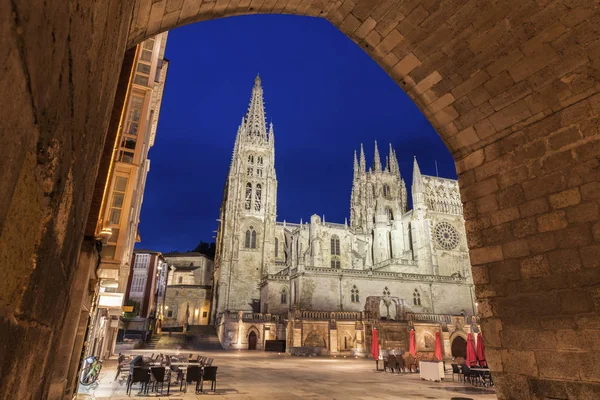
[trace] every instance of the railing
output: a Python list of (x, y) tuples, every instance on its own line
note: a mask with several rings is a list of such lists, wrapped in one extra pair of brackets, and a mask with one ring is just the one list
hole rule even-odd
[(279, 320), (279, 315), (266, 314), (260, 313), (243, 313), (242, 316), (242, 321), (247, 322), (278, 322)]
[(252, 313), (248, 312), (232, 312), (230, 313), (225, 313), (221, 314), (221, 317), (224, 322), (236, 322), (240, 321), (240, 317), (243, 322), (280, 322), (280, 316), (275, 314)]
[(299, 310), (289, 311), (289, 319), (314, 320), (362, 320), (363, 318), (367, 318), (366, 313), (360, 312), (355, 312), (347, 311), (349, 312), (340, 311), (336, 312), (318, 311)]
[[(343, 274), (344, 275), (354, 275), (380, 277), (391, 277), (406, 280), (416, 280), (434, 282), (465, 282), (467, 278), (465, 277), (442, 276), (406, 273), (381, 271), (352, 269), (339, 269), (307, 266), (303, 269), (308, 272), (314, 272), (322, 274), (335, 275)], [(292, 269), (292, 274), (296, 273), (296, 269)]]
[(420, 313), (406, 313), (406, 317), (408, 321), (424, 322), (441, 323), (452, 323), (452, 315), (442, 314)]

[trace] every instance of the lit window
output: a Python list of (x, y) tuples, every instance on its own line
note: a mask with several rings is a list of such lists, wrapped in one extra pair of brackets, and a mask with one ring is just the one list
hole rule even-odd
[(113, 191), (111, 202), (111, 206), (109, 212), (109, 223), (116, 225), (120, 224), (121, 213), (123, 205), (125, 193), (127, 187), (127, 183), (128, 179), (126, 177), (116, 176)]

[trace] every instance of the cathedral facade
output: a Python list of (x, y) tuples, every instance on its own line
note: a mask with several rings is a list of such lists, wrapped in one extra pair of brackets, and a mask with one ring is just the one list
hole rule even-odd
[(449, 326), (461, 325), (461, 334), (469, 330), (476, 311), (462, 208), (457, 180), (422, 175), (415, 158), (411, 190), (413, 207), (409, 210), (406, 184), (401, 174), (395, 152), (390, 145), (383, 163), (376, 142), (372, 165), (368, 168), (363, 146), (354, 156), (349, 222), (332, 223), (317, 215), (310, 216), (310, 221), (295, 223), (277, 221), (277, 181), (275, 165), (274, 128), (266, 125), (261, 80), (256, 77), (249, 108), (238, 130), (220, 214), (215, 263), (214, 315), (224, 347), (244, 348), (250, 343), (258, 341), (258, 349), (268, 340), (285, 339), (288, 347), (322, 347), (331, 352), (350, 350), (363, 353), (369, 336), (365, 324), (387, 324), (391, 344), (402, 347), (409, 327), (423, 318), (437, 326), (444, 323), (450, 340)]

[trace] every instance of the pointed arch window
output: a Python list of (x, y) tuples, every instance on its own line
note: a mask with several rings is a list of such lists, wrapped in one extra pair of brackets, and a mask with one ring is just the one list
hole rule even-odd
[(331, 238), (330, 248), (331, 258), (331, 268), (337, 268), (337, 269), (341, 268), (340, 249), (340, 241), (338, 236), (334, 235)]
[(256, 186), (255, 193), (255, 211), (260, 211), (261, 209), (261, 200), (262, 192), (261, 194), (262, 189), (261, 184), (257, 184)]
[(253, 164), (254, 162), (254, 157), (253, 155), (249, 155), (248, 158), (248, 163)]
[(260, 156), (258, 157), (257, 158), (257, 164), (259, 165), (263, 165), (263, 158), (264, 157)]
[(360, 302), (359, 295), (359, 291), (355, 284), (351, 290), (351, 301), (354, 303), (358, 303)]
[(247, 183), (246, 185), (245, 196), (245, 208), (246, 210), (250, 210), (251, 209), (252, 195), (252, 185), (251, 183)]
[(333, 235), (331, 239), (331, 255), (339, 256), (340, 254), (340, 241), (338, 236), (334, 235)]
[(414, 305), (421, 306), (421, 299), (420, 294), (418, 290), (419, 289), (415, 289), (414, 293), (413, 294), (413, 301)]
[(245, 234), (245, 238), (244, 247), (247, 248), (255, 249), (256, 247), (256, 232), (252, 225), (246, 230)]
[(388, 184), (384, 184), (383, 187), (383, 195), (385, 198), (389, 198), (391, 195), (391, 193), (390, 188)]
[(263, 170), (260, 168), (259, 167), (256, 171), (258, 177), (262, 177), (263, 175)]
[(283, 287), (281, 293), (281, 304), (287, 304), (287, 296), (288, 298), (287, 288)]
[(392, 236), (391, 232), (388, 232), (388, 237), (389, 253), (390, 259), (393, 259), (393, 247)]
[(247, 175), (249, 176), (253, 176), (253, 169), (252, 167), (248, 167), (247, 170)]
[(275, 256), (276, 257), (278, 257), (279, 249), (279, 242), (278, 238), (275, 238), (274, 250)]

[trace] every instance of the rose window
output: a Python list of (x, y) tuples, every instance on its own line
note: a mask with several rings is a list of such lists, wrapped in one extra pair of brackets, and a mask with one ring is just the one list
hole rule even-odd
[(459, 243), (458, 233), (454, 227), (450, 224), (446, 222), (439, 222), (435, 227), (435, 236), (436, 240), (441, 247), (445, 249), (450, 250), (454, 249)]

